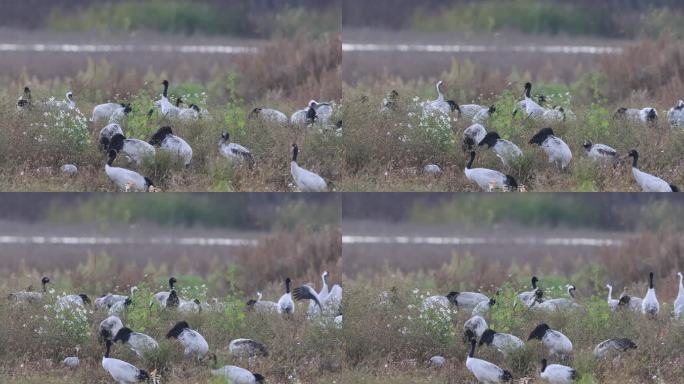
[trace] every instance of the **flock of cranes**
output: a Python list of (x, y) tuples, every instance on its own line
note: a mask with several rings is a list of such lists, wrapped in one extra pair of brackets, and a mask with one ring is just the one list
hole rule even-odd
[[(102, 360), (102, 368), (118, 383), (134, 383), (147, 381), (156, 376), (156, 372), (149, 372), (125, 361), (112, 357), (112, 349), (118, 342), (133, 351), (140, 360), (144, 358), (160, 348), (159, 344), (153, 337), (126, 327), (120, 317), (133, 302), (131, 298), (138, 288), (132, 287), (130, 296), (108, 293), (99, 297), (92, 302), (85, 293), (55, 297), (46, 289), (51, 280), (44, 276), (41, 280), (42, 292), (35, 292), (31, 289), (9, 294), (9, 301), (16, 304), (37, 303), (46, 303), (53, 300), (60, 310), (68, 311), (93, 305), (97, 311), (107, 312), (108, 316), (99, 324), (98, 338), (103, 344), (105, 350)], [(311, 300), (307, 312), (307, 319), (320, 322), (324, 326), (341, 327), (342, 321), (341, 305), (342, 301), (342, 287), (336, 284), (329, 289), (327, 281), (329, 274), (326, 270), (321, 276), (322, 281), (321, 290), (317, 292), (309, 285), (303, 285), (292, 290), (290, 277), (285, 279), (285, 291), (277, 302), (261, 300), (263, 294), (257, 293), (258, 299), (246, 302), (245, 311), (277, 316), (282, 316), (290, 320), (296, 309), (295, 301)], [(175, 311), (180, 314), (200, 313), (206, 311), (223, 313), (226, 306), (216, 298), (206, 302), (195, 300), (188, 300), (180, 297), (176, 289), (177, 279), (171, 276), (168, 281), (169, 290), (155, 293), (151, 298), (150, 307), (156, 306), (165, 311)], [(179, 320), (165, 335), (167, 339), (177, 340), (183, 349), (185, 357), (200, 362), (211, 362), (217, 366), (217, 357), (211, 350), (209, 344), (202, 334), (191, 327), (187, 321)], [(239, 338), (231, 341), (227, 347), (233, 357), (242, 358), (264, 357), (269, 355), (266, 345), (258, 341), (246, 338)], [(211, 370), (213, 376), (221, 376), (236, 384), (252, 384), (264, 382), (263, 376), (238, 366), (228, 365)], [(62, 361), (64, 365), (73, 368), (79, 367), (80, 361), (77, 346), (75, 356), (69, 356)]]
[[(154, 158), (157, 149), (168, 152), (174, 160), (187, 166), (191, 163), (193, 154), (191, 145), (173, 132), (171, 126), (163, 126), (147, 141), (125, 137), (121, 122), (131, 110), (130, 104), (106, 103), (94, 107), (91, 120), (95, 124), (104, 121), (108, 122), (99, 132), (98, 141), (107, 158), (105, 173), (119, 190), (157, 191), (152, 180), (131, 169), (112, 166), (117, 155), (124, 155), (130, 165), (139, 166), (145, 158)], [(484, 191), (514, 191), (524, 187), (511, 176), (494, 169), (473, 168), (475, 150), (480, 147), (492, 150), (505, 167), (511, 167), (524, 154), (519, 146), (501, 137), (498, 132), (488, 131), (486, 127), (492, 114), (497, 112), (496, 107), (473, 104), (460, 105), (452, 100), (447, 100), (442, 90), (443, 81), (436, 83), (437, 99), (420, 103), (423, 113), (440, 114), (473, 123), (462, 132), (462, 147), (470, 156), (464, 172), (467, 178)], [(250, 119), (260, 119), (278, 124), (308, 125), (318, 122), (329, 126), (333, 113), (332, 105), (311, 100), (306, 108), (296, 111), (289, 117), (281, 111), (265, 108), (254, 108), (249, 114)], [(556, 106), (549, 108), (542, 106), (546, 101), (545, 96), (531, 97), (532, 84), (528, 82), (525, 86), (523, 99), (518, 102), (513, 114), (523, 113), (526, 118), (547, 125), (575, 121), (576, 117), (572, 111)], [(531, 137), (528, 144), (539, 146), (548, 158), (548, 162), (563, 170), (568, 169), (573, 157), (570, 146), (549, 127), (544, 127)], [(161, 98), (156, 100), (150, 114), (155, 110), (170, 122), (179, 122), (212, 118), (208, 111), (193, 104), (183, 109), (181, 98), (177, 98), (175, 104), (168, 99), (169, 82), (164, 79)], [(308, 192), (328, 191), (328, 183), (317, 174), (297, 165), (298, 147), (295, 142), (291, 148), (291, 175), (298, 190)], [(638, 169), (639, 153), (633, 148), (626, 155), (631, 158), (633, 178), (644, 192), (678, 192), (678, 187), (656, 176)], [(255, 164), (254, 156), (248, 148), (231, 141), (227, 131), (219, 138), (218, 153), (237, 166), (245, 164), (251, 169)], [(25, 88), (15, 107), (20, 111), (35, 109), (77, 109), (73, 94), (70, 90), (63, 100), (34, 101), (29, 88)], [(618, 108), (613, 117), (632, 124), (652, 125), (659, 119), (655, 107), (638, 108)], [(583, 144), (587, 157), (598, 163), (616, 164), (622, 161), (618, 151), (609, 145), (586, 140)], [(668, 123), (674, 127), (684, 126), (684, 101), (680, 101), (667, 112)], [(386, 112), (396, 110), (399, 96), (394, 89), (383, 101), (382, 110)], [(435, 174), (442, 172), (437, 164), (427, 164), (424, 169), (426, 173)], [(66, 163), (61, 170), (69, 174), (77, 173), (77, 166)], [(334, 125), (341, 129), (341, 121)]]
[[(497, 300), (477, 292), (451, 292), (443, 296), (431, 296), (423, 299), (422, 305), (424, 309), (441, 307), (470, 313), (471, 317), (463, 324), (463, 337), (471, 345), (464, 365), (479, 382), (488, 384), (512, 381), (512, 376), (510, 372), (490, 362), (475, 357), (476, 347), (490, 346), (501, 353), (504, 358), (525, 346), (525, 341), (514, 335), (495, 331), (489, 327), (485, 318)], [(524, 305), (527, 310), (542, 313), (577, 310), (583, 308), (575, 299), (576, 286), (566, 285), (568, 297), (560, 298), (545, 298), (543, 289), (538, 286), (539, 280), (535, 275), (531, 280), (532, 290), (518, 293), (514, 305)], [(654, 274), (650, 272), (648, 290), (643, 298), (628, 295), (626, 290), (616, 299), (612, 299), (612, 286), (608, 284), (607, 306), (612, 311), (630, 310), (641, 313), (648, 319), (654, 319), (660, 315), (660, 304), (657, 298), (654, 283)], [(540, 323), (532, 329), (527, 337), (527, 343), (538, 339), (548, 352), (548, 359), (568, 360), (573, 351), (573, 345), (570, 339), (560, 331), (553, 329), (546, 323)], [(560, 364), (549, 364), (545, 357), (540, 363), (539, 376), (548, 382), (555, 384), (573, 383), (578, 377), (577, 371), (570, 367)], [(638, 347), (629, 338), (619, 337), (602, 341), (596, 345), (593, 352), (595, 357), (601, 359), (609, 357), (619, 358), (622, 353)], [(679, 284), (678, 295), (674, 302), (674, 318), (679, 320), (684, 312), (684, 292), (683, 275), (678, 272)], [(430, 359), (431, 366), (441, 366), (447, 362), (443, 356), (435, 356)]]
[[(185, 139), (175, 134), (169, 125), (160, 127), (147, 141), (126, 137), (122, 122), (132, 110), (130, 103), (110, 103), (95, 105), (90, 121), (94, 124), (108, 122), (100, 131), (97, 139), (101, 149), (107, 156), (105, 167), (105, 174), (120, 191), (160, 191), (149, 178), (132, 169), (114, 166), (113, 163), (117, 156), (124, 156), (130, 166), (139, 167), (145, 159), (154, 159), (157, 151), (165, 151), (174, 161), (189, 167), (193, 157), (193, 149)], [(250, 112), (249, 118), (262, 120), (281, 125), (309, 126), (317, 122), (327, 127), (333, 115), (333, 106), (329, 103), (320, 103), (312, 99), (306, 108), (294, 112), (289, 120), (284, 113), (273, 109), (255, 108)], [(154, 102), (154, 108), (149, 111), (148, 117), (156, 111), (169, 122), (176, 123), (212, 118), (209, 112), (193, 104), (183, 109), (181, 98), (177, 98), (174, 105), (168, 98), (169, 82), (164, 79), (161, 97)], [(328, 190), (328, 186), (324, 179), (315, 173), (301, 167), (296, 163), (299, 149), (296, 143), (292, 145), (291, 176), (297, 189), (304, 192), (323, 192)], [(34, 110), (78, 110), (73, 93), (68, 91), (64, 101), (51, 99), (45, 102), (34, 100), (29, 87), (25, 87), (23, 92), (16, 104), (16, 109), (22, 113)], [(251, 170), (255, 164), (254, 156), (249, 149), (239, 144), (231, 142), (229, 133), (225, 130), (218, 141), (218, 153), (233, 164), (238, 166), (247, 165)], [(62, 172), (72, 175), (79, 171), (75, 164), (66, 164), (61, 167)], [(334, 126), (341, 129), (341, 121)]]
[[(424, 113), (441, 114), (472, 123), (462, 133), (462, 147), (470, 155), (464, 172), (466, 178), (485, 191), (515, 191), (522, 188), (513, 177), (496, 170), (484, 168), (473, 168), (475, 149), (484, 146), (493, 151), (506, 167), (510, 167), (523, 155), (523, 151), (514, 143), (500, 137), (499, 133), (487, 130), (486, 126), (492, 114), (498, 111), (495, 106), (485, 106), (474, 104), (460, 105), (452, 100), (447, 100), (442, 90), (443, 82), (439, 81), (436, 86), (438, 96), (435, 100), (419, 103)], [(556, 106), (547, 109), (540, 104), (546, 103), (546, 98), (540, 95), (535, 102), (531, 94), (532, 83), (525, 83), (524, 97), (517, 104), (512, 116), (522, 112), (526, 119), (535, 121), (543, 125), (559, 124), (578, 120), (572, 111)], [(554, 133), (553, 129), (547, 126), (541, 129), (529, 139), (528, 144), (539, 146), (548, 158), (548, 162), (563, 170), (567, 169), (572, 161), (573, 155), (569, 145)], [(632, 171), (634, 179), (644, 192), (679, 192), (677, 187), (654, 175), (649, 174), (639, 169), (637, 164), (639, 153), (633, 149), (626, 155), (632, 159)], [(629, 108), (618, 108), (613, 117), (627, 123), (653, 126), (658, 118), (656, 109), (649, 107), (639, 109)], [(587, 140), (583, 144), (587, 157), (599, 164), (618, 164), (621, 160), (618, 151), (606, 144), (596, 143)], [(684, 127), (684, 101), (680, 100), (667, 114), (669, 124), (673, 127)], [(383, 100), (381, 112), (389, 113), (397, 110), (399, 94), (395, 89)], [(442, 172), (437, 164), (428, 164), (424, 168), (425, 173), (436, 174)]]

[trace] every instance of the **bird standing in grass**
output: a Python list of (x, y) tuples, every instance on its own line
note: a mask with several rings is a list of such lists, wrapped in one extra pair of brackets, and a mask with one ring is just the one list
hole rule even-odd
[(654, 273), (650, 271), (649, 278), (649, 288), (646, 295), (642, 301), (642, 313), (651, 317), (655, 317), (658, 315), (660, 306), (657, 298), (654, 286)]
[(316, 316), (316, 313), (323, 313), (323, 308), (321, 304), (321, 300), (317, 292), (311, 287), (307, 285), (303, 285), (303, 286), (295, 288), (292, 292), (294, 299), (298, 301), (306, 300), (310, 300), (318, 307), (318, 311), (308, 311), (310, 317)]
[(535, 339), (539, 340), (548, 348), (551, 355), (557, 355), (562, 357), (566, 357), (570, 355), (573, 347), (571, 342), (567, 336), (558, 331), (551, 329), (545, 322), (537, 326), (529, 335), (528, 341)]
[(619, 300), (617, 299), (612, 299), (612, 286), (609, 284), (607, 284), (606, 287), (608, 289), (608, 293), (607, 302), (610, 310), (613, 311), (617, 310), (619, 304)]
[(574, 292), (576, 291), (576, 287), (573, 285), (567, 285), (566, 287), (569, 298), (562, 298), (550, 299), (542, 301), (536, 301), (530, 305), (530, 309), (535, 309), (547, 311), (555, 311), (559, 310), (575, 308), (580, 307), (575, 301)]
[(446, 295), (441, 295), (429, 296), (423, 299), (422, 304), (423, 309), (428, 309), (449, 308), (456, 309), (457, 303), (456, 298), (459, 292), (451, 292)]
[(610, 355), (617, 355), (622, 353), (631, 349), (637, 349), (637, 345), (631, 340), (627, 338), (616, 338), (614, 339), (609, 339), (602, 342), (597, 345), (594, 350), (594, 355), (598, 358), (602, 358), (606, 357)]
[(505, 191), (516, 191), (518, 187), (516, 180), (512, 176), (504, 174), (498, 171), (484, 168), (472, 168), (472, 165), (475, 158), (475, 151), (471, 151), (469, 160), (464, 171), (466, 178), (476, 184), (484, 191), (490, 191), (494, 190)]
[(274, 109), (262, 108), (253, 108), (248, 117), (250, 119), (257, 119), (257, 118), (273, 123), (277, 123), (283, 125), (287, 125), (289, 121), (288, 117), (284, 113)]
[(684, 291), (683, 276), (681, 272), (678, 272), (677, 275), (679, 279), (678, 294), (675, 301), (673, 305), (674, 309), (675, 319), (679, 320), (681, 316), (684, 311)]
[(230, 384), (250, 384), (263, 383), (265, 379), (261, 374), (255, 373), (243, 368), (231, 365), (227, 365), (220, 368), (212, 370), (212, 376), (221, 376), (227, 378)]
[(475, 377), (480, 383), (489, 384), (508, 382), (512, 381), (513, 378), (510, 372), (501, 368), (496, 365), (485, 360), (479, 359), (474, 357), (476, 345), (476, 340), (472, 340), (470, 350), (466, 362), (466, 367)]
[(176, 338), (184, 347), (184, 355), (194, 357), (199, 361), (203, 360), (209, 354), (209, 347), (205, 338), (195, 330), (191, 329), (186, 321), (180, 321), (171, 328), (165, 337), (170, 338)]
[(112, 316), (114, 315), (108, 317), (101, 322), (99, 326), (98, 336), (100, 340), (111, 340), (118, 332), (123, 326), (122, 321), (116, 316)]
[(80, 362), (79, 355), (80, 347), (76, 347), (75, 350), (75, 355), (73, 356), (66, 357), (62, 362), (62, 364), (70, 368), (76, 368), (79, 366)]
[(485, 344), (493, 346), (495, 348), (505, 356), (524, 347), (524, 342), (516, 336), (510, 334), (497, 332), (491, 329), (486, 329), (480, 337), (479, 346)]
[(572, 158), (572, 154), (568, 145), (560, 138), (556, 137), (552, 129), (547, 127), (540, 130), (537, 134), (533, 136), (529, 142), (529, 144), (536, 144), (541, 147), (548, 157), (548, 162), (554, 164), (562, 169), (566, 169), (568, 166)]
[(642, 303), (643, 299), (638, 297), (628, 295), (627, 291), (627, 287), (625, 287), (622, 292), (619, 299), (618, 308), (622, 307), (626, 307), (633, 311), (640, 312), (642, 307)]
[(91, 302), (89, 298), (86, 294), (82, 293), (80, 294), (76, 294), (66, 295), (58, 298), (56, 302), (57, 307), (62, 310), (66, 310), (71, 308), (80, 307), (84, 307)]
[(442, 113), (448, 115), (452, 112), (458, 110), (460, 115), (461, 111), (459, 106), (452, 100), (445, 100), (445, 96), (442, 92), (443, 81), (439, 81), (436, 85), (438, 95), (438, 99), (424, 103), (424, 109), (427, 111), (437, 111)]
[(521, 302), (525, 305), (529, 307), (529, 304), (531, 304), (535, 297), (538, 289), (537, 287), (538, 279), (535, 275), (531, 278), (532, 290), (530, 291), (521, 292), (521, 293), (517, 295), (517, 300)]
[(667, 114), (668, 120), (671, 127), (679, 127), (684, 125), (684, 100), (679, 100), (676, 106), (670, 109)]
[(132, 331), (130, 328), (122, 327), (116, 334), (112, 341), (115, 343), (119, 341), (123, 344), (127, 345), (132, 351), (134, 351), (139, 358), (143, 359), (147, 353), (148, 353), (159, 348), (159, 343), (151, 337), (145, 334)]
[(492, 307), (496, 304), (496, 299), (492, 298), (487, 301), (482, 301), (475, 306), (472, 311), (472, 315), (474, 316), (478, 315), (482, 316), (486, 316), (489, 312)]
[(142, 140), (134, 139), (128, 139), (123, 135), (119, 133), (115, 133), (109, 141), (109, 150), (114, 150), (125, 155), (128, 160), (131, 161), (137, 165), (139, 165), (146, 159), (154, 159), (156, 152), (155, 148), (150, 144)]
[(643, 192), (680, 192), (677, 186), (671, 184), (660, 178), (642, 171), (638, 167), (639, 153), (633, 149), (628, 152), (628, 157), (632, 157), (632, 174), (637, 183), (642, 189)]
[(486, 138), (487, 132), (485, 128), (482, 124), (476, 123), (470, 126), (463, 131), (462, 148), (463, 146), (464, 151), (470, 151), (474, 149), (474, 147), (480, 143)]
[(118, 384), (130, 384), (149, 381), (150, 377), (147, 371), (137, 368), (131, 364), (121, 360), (109, 357), (112, 344), (113, 344), (111, 340), (105, 340), (106, 347), (106, 351), (102, 360), (102, 366)]
[(657, 122), (657, 112), (654, 108), (650, 107), (640, 108), (642, 109), (620, 107), (616, 112), (613, 117), (617, 119), (623, 119), (633, 123), (654, 124)]
[(8, 294), (8, 298), (17, 302), (34, 302), (42, 300), (45, 293), (47, 293), (47, 284), (50, 283), (50, 279), (44, 276), (41, 280), (42, 292), (33, 292), (30, 287), (28, 291), (21, 291)]
[(269, 356), (265, 345), (252, 339), (240, 338), (233, 340), (229, 343), (229, 350), (232, 355), (239, 358), (248, 358), (258, 356)]
[(525, 85), (524, 99), (525, 103), (525, 116), (529, 118), (536, 119), (542, 119), (546, 110), (538, 104), (531, 98), (531, 93), (532, 85), (529, 81)]
[(299, 166), (297, 163), (297, 159), (299, 151), (297, 144), (292, 144), (292, 149), (291, 174), (298, 189), (303, 192), (325, 192), (327, 189), (327, 185), (323, 178), (316, 174)]
[(547, 365), (547, 360), (542, 358), (541, 363), (541, 368), (540, 377), (550, 384), (569, 384), (574, 382), (579, 376), (576, 370), (572, 368), (563, 365), (557, 364), (553, 364)]
[(492, 149), (496, 155), (506, 167), (512, 165), (516, 159), (520, 158), (523, 154), (522, 150), (516, 145), (510, 141), (500, 138), (497, 132), (487, 132), (483, 139), (478, 144), (478, 146), (487, 145), (487, 149)]
[(249, 300), (246, 304), (248, 310), (253, 310), (258, 313), (264, 314), (273, 313), (278, 313), (278, 309), (279, 307), (277, 303), (272, 301), (262, 300), (262, 296), (261, 292), (257, 292), (257, 300), (252, 300), (254, 299)]
[(105, 166), (105, 172), (107, 176), (116, 186), (119, 191), (127, 191), (129, 190), (147, 192), (154, 184), (149, 178), (145, 177), (134, 171), (120, 167), (115, 167), (112, 165), (118, 153), (112, 148), (108, 153), (108, 160)]
[(588, 157), (594, 161), (599, 162), (615, 162), (619, 160), (617, 151), (613, 148), (604, 144), (594, 144), (588, 140), (583, 143), (583, 147), (586, 151)]
[(167, 306), (167, 301), (171, 292), (175, 290), (175, 284), (177, 283), (177, 279), (173, 276), (168, 279), (169, 291), (163, 291), (155, 293), (152, 303), (149, 305), (152, 306), (156, 302), (163, 308)]
[(279, 314), (292, 314), (295, 308), (290, 289), (291, 280), (288, 276), (285, 281), (286, 293), (281, 296), (277, 303), (278, 307), (277, 310)]
[(18, 111), (22, 111), (31, 109), (33, 105), (32, 104), (32, 100), (31, 91), (29, 87), (25, 86), (23, 91), (23, 95), (19, 97), (19, 98), (16, 104), (16, 110)]
[(236, 165), (242, 164), (246, 162), (250, 169), (254, 166), (254, 159), (250, 150), (239, 144), (230, 142), (230, 136), (228, 132), (224, 132), (221, 136), (219, 143), (219, 152), (222, 156), (226, 158)]
[(488, 324), (484, 318), (480, 316), (473, 316), (465, 322), (463, 327), (464, 331), (463, 335), (465, 341), (476, 340), (481, 337), (488, 328)]
[(170, 126), (163, 126), (149, 139), (149, 144), (155, 146), (159, 146), (160, 149), (169, 153), (177, 161), (182, 162), (185, 166), (189, 166), (193, 155), (193, 151), (189, 144), (183, 139), (178, 136), (174, 135)]

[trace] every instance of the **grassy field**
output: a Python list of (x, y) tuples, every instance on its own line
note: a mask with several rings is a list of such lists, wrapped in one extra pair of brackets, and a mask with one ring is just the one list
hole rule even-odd
[[(439, 117), (423, 117), (418, 102), (436, 99), (434, 85), (438, 79), (444, 81), (446, 97), (462, 104), (495, 105), (497, 110), (485, 125), (488, 131), (497, 131), (501, 137), (515, 142), (524, 152), (520, 162), (505, 168), (492, 152), (480, 148), (473, 166), (496, 169), (512, 176), (531, 191), (639, 191), (627, 160), (617, 166), (597, 166), (587, 159), (582, 145), (586, 140), (613, 146), (623, 158), (631, 148), (640, 152), (639, 168), (677, 185), (684, 183), (680, 152), (684, 146), (684, 131), (669, 127), (665, 113), (681, 98), (681, 69), (671, 64), (684, 50), (680, 42), (666, 36), (656, 41), (646, 41), (626, 49), (623, 54), (610, 56), (600, 60), (597, 70), (585, 71), (581, 64), (576, 67), (576, 80), (568, 83), (558, 81), (553, 66), (532, 72), (514, 68), (508, 73), (468, 60), (454, 60), (449, 71), (409, 80), (388, 76), (369, 78), (345, 85), (343, 113), (345, 125), (344, 141), (345, 161), (339, 186), (341, 190), (368, 191), (477, 191), (477, 187), (467, 180), (463, 172), (467, 158), (461, 147), (462, 132), (473, 122), (460, 120), (454, 115), (447, 119)], [(533, 81), (533, 94), (542, 94), (550, 98), (547, 107), (561, 106), (572, 111), (578, 119), (550, 125), (572, 150), (573, 158), (568, 171), (560, 171), (547, 163), (546, 157), (539, 147), (527, 143), (544, 124), (511, 115), (516, 103), (523, 98), (523, 86), (526, 81)], [(612, 118), (618, 107), (642, 108), (650, 105), (658, 110), (659, 118), (657, 126), (649, 127)], [(382, 99), (393, 89), (399, 93), (396, 112), (381, 113)], [(437, 163), (444, 171), (438, 178), (421, 172), (427, 163)]]
[[(286, 382), (297, 383), (331, 382), (345, 366), (341, 348), (341, 329), (333, 324), (306, 320), (307, 303), (298, 304), (293, 318), (286, 319), (276, 315), (257, 314), (246, 310), (245, 301), (256, 298), (256, 291), (262, 291), (265, 300), (277, 301), (284, 291), (283, 280), (285, 276), (292, 277), (294, 287), (308, 282), (320, 287), (320, 274), (324, 269), (330, 272), (329, 284), (340, 284), (340, 235), (338, 227), (330, 226), (316, 232), (300, 229), (289, 232), (279, 231), (260, 236), (258, 246), (236, 249), (230, 258), (218, 258), (213, 265), (201, 267), (182, 255), (169, 253), (166, 258), (140, 266), (127, 258), (104, 255), (95, 258), (84, 255), (83, 261), (71, 266), (53, 267), (52, 261), (21, 266), (10, 271), (3, 271), (0, 286), (0, 321), (6, 324), (0, 331), (3, 346), (0, 350), (0, 382), (30, 383), (110, 383), (111, 379), (100, 365), (105, 346), (97, 340), (97, 329), (100, 321), (108, 316), (107, 311), (90, 306), (83, 311), (60, 312), (54, 303), (64, 293), (86, 293), (92, 300), (107, 292), (127, 294), (133, 285), (139, 288), (131, 297), (133, 302), (121, 316), (124, 325), (154, 337), (160, 344), (159, 352), (142, 360), (126, 347), (118, 343), (113, 347), (112, 356), (129, 362), (141, 368), (161, 374), (161, 383), (222, 383), (226, 381), (211, 378), (212, 362), (199, 363), (183, 356), (183, 347), (176, 341), (163, 337), (178, 320), (185, 320), (205, 337), (220, 366), (234, 364), (264, 375), (270, 383)], [(224, 310), (216, 312), (206, 310), (195, 314), (185, 314), (148, 307), (154, 291), (168, 290), (168, 275), (175, 275), (180, 298), (196, 298), (203, 302), (216, 298), (226, 306)], [(228, 347), (230, 340), (242, 337), (251, 338), (266, 344), (269, 357), (241, 361), (229, 354)], [(47, 274), (54, 283), (42, 301), (27, 305), (16, 305), (6, 298), (8, 294), (32, 286), (38, 291), (40, 278)], [(75, 369), (67, 369), (60, 364), (65, 357), (74, 355), (77, 345), (80, 349), (81, 365)]]
[[(109, 101), (130, 102), (134, 110), (123, 124), (126, 137), (147, 140), (160, 127), (168, 125), (193, 148), (193, 159), (189, 168), (173, 164), (168, 157), (161, 154), (137, 169), (165, 191), (290, 191), (292, 182), (289, 169), (291, 143), (298, 143), (300, 150), (299, 165), (322, 175), (335, 188), (342, 154), (340, 134), (333, 129), (319, 125), (310, 128), (272, 124), (248, 118), (253, 107), (276, 108), (288, 114), (305, 107), (310, 99), (340, 103), (341, 92), (338, 74), (341, 61), (340, 35), (323, 34), (314, 38), (304, 33), (291, 39), (276, 39), (259, 45), (259, 53), (235, 56), (229, 63), (209, 59), (205, 64), (192, 59), (194, 55), (166, 57), (163, 61), (149, 61), (148, 69), (130, 68), (123, 63), (111, 64), (105, 59), (87, 59), (81, 68), (67, 68), (65, 74), (45, 78), (39, 73), (23, 72), (15, 76), (1, 76), (0, 109), (4, 121), (0, 124), (4, 133), (0, 139), (0, 191), (113, 191), (114, 187), (104, 173), (105, 156), (98, 148), (98, 133), (105, 123), (95, 124), (88, 121), (95, 105)], [(182, 97), (187, 106), (192, 102), (208, 110), (211, 117), (188, 123), (169, 121), (155, 113), (149, 118), (147, 114), (160, 93), (162, 79), (171, 80), (170, 99)], [(25, 85), (31, 86), (34, 100), (63, 99), (67, 90), (72, 90), (79, 111), (70, 111), (66, 114), (37, 112), (17, 113), (15, 103)], [(222, 132), (230, 132), (231, 141), (251, 149), (256, 162), (254, 169), (233, 166), (218, 154), (218, 143)], [(41, 53), (34, 60), (57, 65), (68, 65), (59, 56)], [(80, 167), (76, 177), (67, 177), (59, 171), (60, 165), (72, 163)], [(127, 167), (125, 159), (117, 159), (115, 165)]]
[[(672, 319), (673, 302), (677, 294), (677, 279), (675, 272), (681, 268), (682, 254), (678, 250), (679, 236), (664, 234), (643, 234), (629, 240), (624, 246), (595, 253), (589, 260), (577, 258), (559, 268), (552, 263), (527, 261), (524, 250), (518, 254), (516, 246), (510, 249), (512, 263), (506, 263), (480, 258), (478, 254), (456, 254), (451, 261), (435, 269), (407, 272), (399, 271), (403, 266), (412, 264), (411, 257), (397, 258), (393, 250), (385, 254), (391, 260), (391, 267), (373, 268), (346, 280), (345, 319), (344, 334), (347, 358), (355, 364), (352, 375), (360, 383), (477, 383), (464, 364), (469, 349), (463, 339), (463, 324), (471, 315), (470, 311), (454, 309), (450, 313), (421, 309), (422, 298), (454, 291), (478, 291), (495, 298), (497, 303), (486, 317), (490, 329), (515, 335), (527, 342), (523, 349), (505, 358), (491, 347), (483, 346), (476, 349), (476, 355), (512, 372), (515, 383), (539, 383), (540, 360), (548, 357), (548, 351), (539, 341), (526, 341), (535, 326), (544, 322), (568, 336), (573, 344), (573, 355), (563, 363), (552, 357), (549, 363), (561, 363), (575, 368), (581, 376), (577, 383), (675, 383), (681, 375), (682, 333), (684, 325)], [(530, 278), (533, 274), (539, 277), (546, 297), (565, 297), (563, 291), (565, 284), (574, 284), (577, 288), (576, 301), (582, 309), (547, 314), (530, 311), (512, 304), (518, 292), (529, 290)], [(605, 283), (613, 283), (613, 299), (627, 286), (631, 295), (645, 296), (648, 273), (651, 268), (656, 274), (655, 286), (660, 304), (660, 314), (656, 320), (648, 320), (640, 314), (626, 311), (611, 312), (607, 307)], [(639, 346), (618, 359), (599, 360), (593, 356), (593, 348), (604, 339), (626, 337), (631, 339)], [(443, 368), (429, 367), (428, 360), (434, 355), (444, 356), (448, 362)]]

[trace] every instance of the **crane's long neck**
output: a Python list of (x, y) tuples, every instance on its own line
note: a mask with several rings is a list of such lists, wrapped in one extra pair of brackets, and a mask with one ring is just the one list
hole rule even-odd
[(438, 101), (444, 101), (444, 96), (441, 90), (442, 83), (440, 81), (436, 86), (437, 91), (438, 95)]
[(532, 286), (535, 291), (537, 288), (537, 280), (538, 279), (534, 278), (532, 280)]
[(290, 281), (286, 281), (286, 293), (288, 293), (289, 295), (290, 291)]
[[(47, 292), (46, 287), (46, 282), (42, 281), (44, 282), (40, 282), (42, 283), (42, 289), (45, 294)], [(680, 278), (680, 287), (681, 285), (681, 276)]]
[(321, 304), (319, 295), (312, 289), (313, 299), (316, 304), (317, 305), (318, 305), (320, 311), (323, 312), (322, 306)]
[(473, 358), (474, 356), (475, 349), (476, 345), (477, 344), (473, 341), (471, 344), (470, 350), (468, 356), (468, 357)]
[(467, 169), (471, 169), (474, 161), (475, 156), (475, 152), (472, 152), (471, 151), (469, 160), (466, 166)]
[(106, 351), (104, 357), (105, 358), (109, 358), (110, 354), (111, 343), (109, 342), (107, 342), (106, 345)]
[(168, 96), (168, 83), (164, 83), (163, 85), (164, 87), (163, 91), (163, 95), (166, 99)]
[(680, 292), (684, 291), (683, 276), (681, 273), (678, 273), (679, 281), (679, 290)]
[(650, 289), (654, 289), (653, 276), (652, 272), (649, 276), (649, 287)]
[(632, 167), (635, 168), (637, 168), (638, 157), (639, 156), (635, 154), (633, 157), (632, 163)]
[(261, 301), (262, 297), (262, 296), (261, 292), (257, 292), (257, 302)]
[(608, 301), (611, 301), (612, 299), (612, 287), (611, 285), (607, 285), (609, 291), (608, 294)]
[(327, 283), (326, 279), (327, 275), (325, 274), (323, 274), (322, 277), (322, 283), (324, 288), (327, 287)]

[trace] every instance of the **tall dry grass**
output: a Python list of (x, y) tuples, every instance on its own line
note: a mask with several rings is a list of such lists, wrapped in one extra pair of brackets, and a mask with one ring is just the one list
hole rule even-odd
[(676, 273), (680, 272), (684, 273), (684, 240), (679, 232), (667, 232), (645, 233), (633, 238), (627, 239), (624, 245), (618, 249), (602, 252), (598, 260), (599, 264), (606, 270), (607, 276), (619, 286), (630, 286), (636, 281), (647, 282), (649, 272), (654, 272), (658, 283), (659, 291), (670, 297), (676, 295), (677, 289), (676, 284), (678, 280)]
[(241, 283), (246, 291), (255, 291), (266, 284), (277, 281), (279, 287), (286, 276), (295, 277), (300, 281), (310, 282), (316, 286), (320, 285), (321, 273), (327, 270), (330, 274), (330, 285), (342, 283), (338, 272), (341, 271), (342, 257), (341, 229), (337, 226), (328, 226), (315, 233), (298, 229), (290, 233), (279, 233), (262, 239), (256, 247), (244, 248), (238, 251), (236, 257), (241, 270), (245, 271), (250, 277)]
[(606, 84), (604, 88), (607, 98), (614, 100), (634, 101), (660, 107), (674, 105), (676, 101), (683, 98), (682, 91), (684, 83), (684, 43), (670, 34), (663, 34), (658, 40), (645, 40), (627, 47), (621, 56), (608, 56), (601, 60), (601, 71), (606, 74)]
[(302, 33), (293, 39), (282, 39), (268, 43), (261, 47), (255, 58), (246, 56), (239, 57), (237, 61), (237, 69), (243, 79), (241, 93), (245, 95), (247, 99), (255, 99), (261, 96), (273, 93), (289, 97), (304, 106), (312, 99), (327, 101), (332, 100), (340, 100), (342, 95), (341, 84), (339, 77), (342, 60), (341, 34), (328, 33), (316, 38)]

